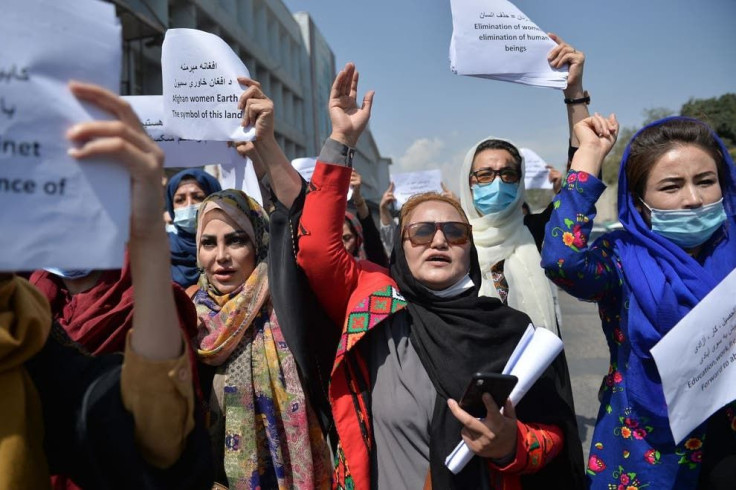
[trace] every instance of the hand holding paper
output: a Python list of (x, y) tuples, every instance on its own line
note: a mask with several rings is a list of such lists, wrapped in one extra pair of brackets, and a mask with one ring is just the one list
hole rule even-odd
[(242, 77), (250, 78), (250, 74), (244, 64), (226, 43), (216, 35), (193, 29), (168, 29), (162, 47), (162, 75), (164, 106), (164, 125), (175, 135), (186, 139), (222, 141), (250, 141), (255, 133), (253, 128), (241, 126), (242, 111), (238, 110), (237, 104), (242, 92), (238, 79)]
[[(512, 353), (504, 369), (502, 374), (511, 374), (517, 376), (518, 382), (509, 396), (509, 401), (512, 406), (516, 406), (563, 349), (563, 342), (550, 331), (543, 328), (535, 328), (530, 324)], [(445, 461), (445, 465), (455, 474), (462, 470), (475, 454), (462, 440)]]
[(453, 23), (453, 32), (450, 45), (450, 59), (452, 72), (462, 75), (467, 75), (538, 86), (565, 89), (568, 71), (554, 57), (555, 64), (550, 65), (547, 56), (557, 45), (550, 37), (513, 4), (506, 0), (451, 0)]

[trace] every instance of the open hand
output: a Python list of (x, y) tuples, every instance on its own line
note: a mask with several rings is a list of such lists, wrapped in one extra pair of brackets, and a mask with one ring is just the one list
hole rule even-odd
[(332, 86), (328, 106), (330, 116), (332, 124), (332, 131), (331, 138), (350, 147), (355, 147), (360, 136), (367, 125), (370, 117), (374, 91), (366, 92), (361, 107), (357, 106), (357, 92), (359, 75), (353, 63), (347, 63), (343, 69), (338, 73)]

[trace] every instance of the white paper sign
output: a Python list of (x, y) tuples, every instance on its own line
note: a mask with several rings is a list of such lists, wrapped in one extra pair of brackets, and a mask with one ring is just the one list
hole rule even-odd
[[(530, 324), (512, 353), (504, 368), (502, 373), (516, 376), (518, 381), (508, 398), (512, 405), (516, 406), (561, 352), (564, 346), (560, 338), (545, 328), (536, 328)], [(462, 470), (475, 455), (462, 440), (445, 460), (445, 465), (455, 474)]]
[(209, 33), (193, 29), (168, 29), (162, 47), (162, 75), (164, 106), (164, 126), (175, 135), (185, 139), (221, 141), (251, 141), (255, 135), (254, 127), (241, 127), (242, 113), (237, 106), (244, 89), (238, 82), (238, 77), (250, 77), (248, 70), (231, 48), (219, 37)]
[(234, 189), (241, 190), (254, 199), (263, 207), (263, 200), (257, 176), (252, 162), (249, 158), (244, 158), (239, 154), (235, 148), (229, 148), (230, 159), (227, 163), (219, 164), (220, 179), (219, 179), (222, 189)]
[(552, 189), (553, 185), (549, 180), (549, 170), (545, 161), (537, 154), (534, 151), (527, 148), (521, 148), (520, 151), (524, 158), (525, 169), (524, 170), (525, 189)]
[(693, 430), (724, 405), (736, 399), (736, 299), (734, 295), (736, 288), (736, 270), (734, 270), (657, 343), (651, 350), (660, 375), (668, 410), (670, 426), (675, 441), (679, 443)]
[(87, 0), (52, 2), (48, 0), (4, 0), (0, 24), (0, 169), (0, 206), (3, 210), (0, 240), (0, 270), (28, 270), (50, 267), (69, 269), (118, 268), (122, 266), (125, 243), (129, 235), (130, 179), (126, 170), (117, 163), (89, 160), (79, 162), (66, 154), (70, 144), (64, 135), (72, 124), (97, 119), (110, 119), (110, 115), (79, 102), (68, 89), (68, 80), (74, 79), (97, 84), (116, 92), (119, 87), (121, 60), (121, 29), (112, 4)]
[(311, 177), (314, 172), (317, 160), (316, 158), (298, 158), (291, 161), (292, 166), (296, 169), (299, 174), (303, 177), (305, 181), (309, 182), (311, 179)]
[(220, 141), (188, 140), (175, 136), (163, 126), (163, 96), (124, 96), (138, 116), (147, 133), (159, 146), (165, 153), (164, 167), (198, 167), (211, 164), (226, 163), (230, 161), (231, 155), (227, 143)]
[[(310, 158), (298, 158), (291, 161), (292, 166), (296, 169), (299, 174), (303, 177), (305, 181), (309, 182), (314, 171), (317, 163), (317, 158)], [(353, 192), (352, 186), (348, 191), (346, 199), (349, 200), (351, 199)]]
[(394, 195), (396, 199), (397, 208), (399, 208), (413, 195), (425, 192), (442, 192), (442, 175), (439, 169), (422, 171), (391, 174), (391, 180), (394, 184)]
[(506, 0), (450, 0), (453, 19), (453, 32), (450, 45), (450, 56), (451, 70), (455, 73), (518, 83), (562, 89), (567, 85), (568, 68), (554, 69), (548, 64), (547, 55), (557, 44), (541, 29), (513, 4)]

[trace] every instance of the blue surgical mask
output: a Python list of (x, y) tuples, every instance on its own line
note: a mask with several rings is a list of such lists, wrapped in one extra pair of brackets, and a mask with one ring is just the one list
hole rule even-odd
[(507, 208), (516, 198), (518, 191), (518, 183), (504, 183), (500, 177), (496, 177), (490, 184), (482, 186), (477, 184), (472, 185), (471, 188), (473, 195), (473, 202), (476, 209), (484, 215), (497, 213)]
[(68, 279), (76, 279), (85, 277), (89, 275), (93, 272), (93, 269), (69, 270), (62, 269), (56, 268), (45, 268), (44, 270), (63, 278)]
[(174, 214), (173, 224), (186, 231), (192, 234), (196, 233), (196, 222), (197, 214), (200, 204), (197, 204), (175, 209)]
[(684, 249), (689, 249), (699, 246), (709, 239), (713, 234), (726, 220), (726, 215), (722, 199), (714, 203), (697, 208), (691, 209), (663, 210), (652, 208), (640, 199), (643, 204), (650, 210), (650, 219), (652, 231), (670, 240)]

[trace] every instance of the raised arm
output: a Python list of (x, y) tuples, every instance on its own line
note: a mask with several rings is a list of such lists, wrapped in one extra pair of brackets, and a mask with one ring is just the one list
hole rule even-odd
[(589, 246), (588, 240), (596, 212), (595, 204), (605, 188), (604, 184), (595, 177), (600, 169), (603, 160), (614, 144), (618, 133), (618, 124), (613, 114), (607, 119), (597, 114), (577, 124), (574, 129), (581, 144), (573, 159), (570, 172), (554, 202), (550, 219), (547, 225), (542, 253), (542, 265), (547, 275), (558, 285), (580, 299), (597, 301), (605, 294), (611, 294), (618, 286), (617, 266), (611, 244), (605, 239), (599, 240), (593, 248)]
[(321, 151), (305, 202), (304, 212), (300, 221), (298, 263), (305, 272), (313, 289), (333, 321), (338, 325), (342, 325), (349, 297), (357, 283), (358, 270), (354, 259), (345, 249), (342, 243), (342, 228), (346, 207), (345, 197), (350, 181), (351, 172), (349, 159), (360, 135), (367, 125), (370, 115), (373, 92), (367, 93), (360, 108), (356, 103), (358, 75), (353, 64), (349, 63), (338, 74), (330, 91), (329, 110), (333, 131)]
[[(549, 37), (558, 44), (548, 55), (548, 59), (551, 66), (559, 68), (568, 63), (568, 80), (567, 87), (562, 91), (565, 97), (571, 147), (578, 148), (579, 142), (573, 129), (576, 124), (589, 116), (588, 103), (584, 101), (588, 94), (583, 88), (583, 75), (585, 59), (584, 53), (565, 42), (553, 33), (549, 33)], [(579, 101), (570, 103), (568, 101)]]
[(98, 86), (72, 82), (69, 87), (78, 98), (93, 104), (115, 116), (115, 120), (86, 122), (73, 126), (68, 133), (68, 138), (79, 145), (68, 152), (77, 159), (100, 158), (113, 159), (128, 168), (131, 180), (131, 204), (129, 252), (134, 295), (133, 327), (121, 375), (122, 402), (135, 419), (135, 440), (145, 459), (155, 466), (165, 468), (175, 463), (184, 449), (186, 438), (194, 426), (193, 411), (194, 402), (190, 361), (183, 349), (184, 343), (175, 303), (169, 268), (169, 248), (161, 211), (164, 203), (160, 185), (163, 175), (163, 152), (146, 134), (129, 104), (114, 94)]
[(274, 133), (274, 103), (263, 93), (260, 83), (248, 78), (239, 78), (239, 82), (249, 87), (241, 96), (237, 107), (243, 111), (243, 126), (254, 125), (256, 134), (253, 147), (267, 174), (273, 191), (281, 203), (290, 208), (301, 190), (301, 178), (277, 143)]

